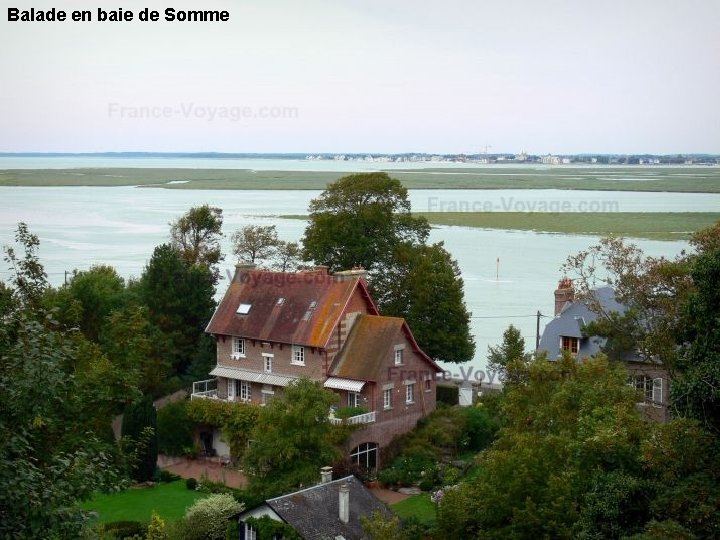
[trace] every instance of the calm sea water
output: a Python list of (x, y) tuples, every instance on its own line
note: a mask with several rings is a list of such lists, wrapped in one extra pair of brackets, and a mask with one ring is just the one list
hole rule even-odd
[[(192, 206), (207, 203), (224, 209), (224, 230), (227, 236), (245, 224), (276, 224), (281, 239), (296, 240), (302, 236), (306, 222), (272, 217), (277, 215), (306, 213), (308, 201), (319, 192), (215, 191), (176, 190), (123, 187), (63, 187), (41, 188), (0, 187), (0, 244), (11, 243), (17, 222), (24, 221), (41, 239), (40, 255), (53, 284), (62, 284), (66, 271), (89, 268), (93, 264), (106, 263), (112, 265), (125, 277), (139, 276), (154, 247), (168, 239), (168, 224)], [(470, 365), (475, 370), (484, 368), (488, 346), (500, 342), (503, 330), (511, 323), (520, 328), (530, 349), (535, 345), (535, 311), (552, 316), (554, 289), (561, 275), (559, 269), (567, 256), (587, 247), (598, 239), (594, 237), (491, 230), (457, 227), (437, 227), (432, 230), (431, 241), (442, 241), (459, 263), (464, 280), (467, 305), (473, 315), (472, 329), (477, 345), (476, 359)], [(502, 206), (510, 196), (514, 201), (569, 200), (573, 204), (596, 200), (616, 201), (620, 211), (713, 211), (720, 207), (720, 195), (607, 192), (567, 192), (555, 190), (533, 190), (461, 191), (424, 190), (411, 192), (412, 208), (423, 211), (435, 199), (447, 202), (491, 200)], [(688, 246), (683, 242), (636, 241), (648, 255), (672, 257)], [(233, 272), (234, 259), (228, 254), (222, 271)], [(225, 253), (230, 253), (229, 241), (226, 237), (223, 247)], [(0, 278), (8, 278), (8, 271), (2, 266)], [(453, 373), (461, 375), (457, 366), (448, 366)]]

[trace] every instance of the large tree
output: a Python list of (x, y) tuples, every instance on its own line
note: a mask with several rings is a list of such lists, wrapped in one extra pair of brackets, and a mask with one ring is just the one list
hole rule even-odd
[(503, 340), (501, 344), (494, 347), (488, 346), (488, 362), (487, 366), (488, 370), (496, 372), (499, 376), (499, 380), (503, 382), (506, 388), (524, 382), (523, 375), (525, 371), (525, 365), (531, 360), (531, 354), (525, 352), (525, 341), (521, 334), (520, 330), (515, 327), (511, 324), (503, 333)]
[(386, 173), (350, 174), (330, 184), (324, 192), (310, 203), (310, 221), (303, 240), (305, 259), (329, 266), (331, 271), (348, 269), (358, 265), (370, 270), (393, 253), (400, 243), (423, 244), (429, 235), (430, 227), (425, 219), (411, 216), (407, 190), (398, 180), (390, 178)]
[(714, 432), (720, 435), (720, 286), (720, 224), (697, 235), (692, 242), (699, 252), (693, 261), (691, 273), (694, 289), (684, 306), (685, 312), (684, 323), (680, 340), (682, 345), (677, 365), (677, 374), (671, 386), (671, 396), (674, 410), (680, 414), (697, 419)]
[(188, 266), (178, 251), (170, 245), (157, 246), (137, 286), (141, 302), (148, 307), (150, 321), (161, 333), (159, 339), (164, 360), (172, 366), (175, 374), (182, 376), (186, 375), (191, 365), (199, 362), (210, 366), (213, 360), (211, 349), (205, 342), (213, 340), (205, 334), (204, 329), (211, 317), (215, 306), (213, 277), (209, 269), (201, 265)]
[(223, 259), (219, 241), (222, 236), (221, 232), (223, 221), (222, 209), (205, 205), (193, 207), (171, 224), (170, 236), (171, 244), (181, 255), (186, 264), (191, 265), (199, 264), (209, 268), (216, 282), (219, 277), (219, 271), (216, 266)]
[(331, 270), (347, 269), (359, 265), (369, 270), (370, 288), (383, 314), (405, 318), (422, 348), (434, 359), (451, 362), (464, 362), (473, 358), (475, 347), (469, 328), (469, 315), (464, 302), (463, 283), (458, 266), (441, 243), (427, 245), (430, 228), (426, 219), (412, 216), (407, 191), (397, 179), (392, 179), (385, 173), (370, 173), (346, 176), (329, 185), (327, 189), (310, 203), (310, 221), (303, 240), (305, 259), (329, 266)]
[(328, 419), (329, 407), (336, 403), (337, 395), (324, 389), (319, 383), (303, 378), (286, 387), (283, 393), (273, 399), (262, 409), (250, 436), (253, 441), (244, 458), (245, 470), (251, 471), (250, 486), (252, 491), (265, 497), (279, 494), (316, 481), (321, 466), (332, 465), (339, 457), (339, 453), (330, 440), (333, 428)]
[(464, 301), (463, 283), (458, 265), (444, 248), (443, 243), (412, 245), (405, 243), (395, 247), (392, 259), (376, 266), (370, 274), (370, 286), (381, 312), (385, 315), (405, 318), (419, 344), (426, 353), (436, 360), (461, 363), (473, 359), (475, 348), (469, 325), (470, 314), (467, 310)]
[[(602, 238), (599, 243), (568, 258), (562, 268), (573, 277), (576, 296), (586, 302), (591, 310), (599, 315), (598, 320), (589, 326), (587, 333), (610, 337), (606, 352), (613, 358), (621, 360), (630, 352), (638, 350), (644, 359), (659, 363), (672, 372), (677, 354), (677, 339), (681, 329), (683, 304), (692, 288), (689, 270), (692, 259), (684, 255), (675, 260), (645, 256), (637, 246), (626, 242), (621, 238)], [(605, 310), (593, 293), (594, 288), (608, 285), (614, 290), (616, 299), (628, 309), (624, 314)]]
[(21, 225), (16, 238), (24, 253), (22, 259), (14, 248), (6, 247), (14, 272), (9, 285), (1, 288), (10, 295), (0, 323), (0, 430), (4, 435), (0, 440), (0, 538), (78, 538), (85, 518), (76, 502), (90, 497), (96, 490), (118, 485), (120, 478), (119, 458), (110, 429), (111, 416), (123, 400), (132, 400), (137, 395), (134, 387), (126, 385), (125, 374), (114, 368), (104, 355), (78, 332), (69, 332), (59, 327), (53, 313), (43, 310), (41, 301), (48, 290), (44, 270), (37, 256), (38, 238)]
[(278, 244), (277, 228), (273, 225), (266, 226), (258, 225), (246, 225), (234, 233), (232, 237), (233, 252), (237, 256), (239, 260), (255, 263), (261, 260), (271, 258)]

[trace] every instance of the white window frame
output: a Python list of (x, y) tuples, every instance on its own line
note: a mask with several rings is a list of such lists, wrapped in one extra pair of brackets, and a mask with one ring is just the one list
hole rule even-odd
[(263, 353), (263, 364), (264, 372), (267, 373), (272, 373), (272, 365), (274, 356), (273, 354)]
[(414, 392), (415, 384), (414, 382), (412, 383), (408, 383), (406, 386), (406, 404), (411, 404), (415, 402), (414, 397)]
[(659, 408), (663, 406), (663, 379), (660, 377), (653, 379), (652, 384), (652, 398), (653, 406)]
[(245, 340), (244, 338), (233, 336), (231, 357), (234, 359), (245, 358), (246, 354)]
[(359, 407), (361, 402), (361, 393), (358, 392), (348, 391), (347, 398), (348, 407)]
[(231, 400), (235, 400), (236, 394), (236, 383), (235, 379), (227, 379), (227, 399), (233, 401)]
[(296, 365), (305, 366), (305, 347), (303, 346), (293, 345), (292, 349), (292, 353), (291, 364)]
[(384, 409), (391, 409), (392, 407), (392, 396), (393, 390), (394, 389), (391, 388), (383, 390), (383, 403)]
[(394, 363), (396, 366), (400, 366), (404, 364), (403, 349), (401, 348), (396, 348), (394, 352)]
[(246, 523), (243, 523), (243, 524), (245, 528), (245, 534), (244, 536), (245, 540), (257, 540), (257, 531), (250, 525)]
[(241, 401), (252, 401), (252, 384), (247, 381), (241, 381), (238, 396)]

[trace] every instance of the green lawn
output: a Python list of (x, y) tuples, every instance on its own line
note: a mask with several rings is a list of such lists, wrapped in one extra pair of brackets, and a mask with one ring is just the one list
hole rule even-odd
[[(536, 168), (532, 166), (498, 166), (482, 168), (452, 169), (397, 170), (387, 171), (391, 176), (399, 179), (407, 187), (413, 189), (555, 189), (617, 191), (720, 192), (720, 167), (620, 167), (604, 166)], [(0, 170), (0, 185), (13, 186), (129, 186), (160, 187), (170, 189), (189, 189), (322, 190), (331, 182), (350, 173), (345, 172), (279, 171), (256, 171), (244, 169), (77, 168), (71, 169)]]
[(430, 524), (436, 520), (435, 505), (430, 499), (430, 493), (423, 493), (408, 498), (398, 503), (391, 505), (391, 509), (402, 518), (407, 518), (414, 517), (423, 523)]
[(162, 483), (150, 488), (134, 489), (129, 489), (119, 493), (109, 495), (103, 494), (81, 505), (83, 509), (98, 512), (97, 523), (102, 523), (127, 520), (145, 522), (150, 520), (152, 511), (156, 511), (165, 521), (176, 521), (184, 515), (186, 508), (192, 505), (195, 500), (207, 496), (207, 494), (187, 489), (183, 480), (169, 483)]

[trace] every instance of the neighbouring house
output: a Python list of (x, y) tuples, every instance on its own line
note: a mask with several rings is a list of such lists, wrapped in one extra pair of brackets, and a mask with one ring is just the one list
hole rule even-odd
[(247, 521), (251, 518), (260, 518), (267, 516), (274, 520), (288, 524), (305, 540), (317, 539), (356, 540), (366, 538), (361, 525), (361, 517), (370, 517), (375, 511), (387, 517), (392, 517), (392, 512), (368, 489), (354, 475), (331, 481), (332, 468), (326, 467), (321, 471), (321, 484), (285, 495), (267, 500), (258, 507), (239, 514), (239, 540), (257, 540), (257, 532)]
[[(607, 343), (607, 338), (586, 335), (583, 330), (584, 326), (598, 319), (598, 314), (591, 310), (585, 302), (576, 301), (572, 280), (564, 276), (554, 293), (555, 299), (555, 317), (546, 325), (539, 343), (538, 352), (546, 352), (550, 360), (560, 357), (565, 350), (578, 360), (586, 359), (602, 351)], [(670, 382), (667, 370), (660, 364), (650, 359), (643, 359), (637, 352), (623, 359), (630, 376), (629, 384), (642, 392), (643, 401), (638, 404), (648, 418), (657, 421), (667, 421), (669, 417), (668, 396)], [(603, 312), (609, 313), (614, 311), (622, 315), (628, 308), (617, 301), (613, 289), (609, 287), (594, 289), (593, 295)]]
[[(378, 450), (388, 444), (393, 438), (414, 428), (418, 420), (436, 409), (436, 376), (442, 369), (420, 349), (404, 319), (380, 315), (367, 287), (365, 269), (355, 269), (329, 274), (326, 266), (299, 273), (277, 272), (255, 269), (254, 265), (238, 264), (233, 279), (206, 329), (217, 340), (217, 365), (209, 374), (215, 378), (194, 383), (192, 397), (265, 404), (296, 379), (306, 377), (319, 382), (338, 395), (337, 407), (352, 407), (357, 413), (346, 419), (338, 418), (329, 410), (331, 423), (347, 423), (362, 426), (353, 431), (346, 449), (351, 460), (370, 471), (378, 466)], [(218, 428), (203, 433), (203, 441), (221, 455), (230, 454)]]

